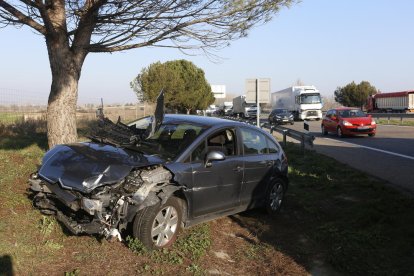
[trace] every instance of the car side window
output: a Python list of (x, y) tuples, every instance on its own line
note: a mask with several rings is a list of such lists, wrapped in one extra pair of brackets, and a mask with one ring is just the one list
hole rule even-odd
[(272, 154), (273, 153), (278, 153), (279, 151), (279, 149), (277, 145), (272, 141), (268, 138), (266, 137), (267, 146), (268, 150), (268, 153)]
[(203, 161), (206, 153), (206, 144), (204, 140), (203, 142), (194, 149), (191, 155), (191, 162), (196, 162)]
[(236, 139), (235, 131), (232, 129), (225, 129), (215, 133), (207, 138), (207, 141), (205, 140), (199, 145), (194, 149), (191, 155), (191, 162), (198, 162), (203, 161), (206, 153), (214, 150), (219, 151), (223, 153), (227, 156), (232, 156), (237, 154)]
[(218, 132), (212, 135), (207, 138), (207, 150), (208, 152), (214, 150), (220, 151), (226, 155), (227, 156), (232, 156), (237, 154), (237, 150), (236, 145), (237, 145), (235, 131), (232, 129), (224, 129), (226, 130), (221, 130)]
[(333, 111), (331, 110), (329, 110), (328, 112), (327, 110), (326, 117), (330, 118), (332, 115)]
[(265, 154), (269, 152), (268, 151), (266, 139), (264, 135), (257, 131), (251, 129), (243, 128), (241, 130), (243, 146), (245, 155), (261, 154)]

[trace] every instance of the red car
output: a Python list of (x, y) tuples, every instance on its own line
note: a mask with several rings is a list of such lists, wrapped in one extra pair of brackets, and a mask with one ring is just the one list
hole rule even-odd
[(375, 136), (376, 132), (376, 122), (372, 119), (370, 115), (365, 114), (364, 112), (357, 108), (343, 107), (329, 110), (324, 117), (322, 121), (321, 128), (322, 134), (326, 135), (330, 132), (334, 132), (340, 137), (348, 135), (368, 134), (370, 136)]

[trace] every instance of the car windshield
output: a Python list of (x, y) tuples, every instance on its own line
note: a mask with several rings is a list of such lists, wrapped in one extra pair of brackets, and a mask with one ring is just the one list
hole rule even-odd
[(276, 114), (288, 113), (288, 110), (286, 109), (275, 109), (274, 112)]
[(354, 110), (340, 110), (339, 113), (340, 117), (344, 118), (361, 117), (366, 117), (366, 115), (363, 111), (356, 109)]
[(207, 127), (192, 124), (185, 122), (187, 123), (172, 123), (162, 124), (159, 129), (155, 132), (153, 136), (145, 140), (140, 142), (137, 146), (139, 150), (147, 154), (151, 154), (158, 155), (162, 158), (166, 160), (173, 160), (191, 144)]
[(321, 99), (320, 94), (302, 94), (300, 97), (300, 103), (303, 104), (314, 104), (321, 103)]

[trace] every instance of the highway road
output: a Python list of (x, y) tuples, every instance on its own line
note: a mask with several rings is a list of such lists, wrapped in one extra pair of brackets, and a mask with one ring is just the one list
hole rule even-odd
[[(383, 125), (377, 125), (377, 135), (374, 137), (368, 137), (367, 135), (351, 137), (339, 138), (333, 133), (326, 136), (322, 135), (320, 129), (320, 121), (309, 121), (310, 133), (316, 137), (314, 144), (314, 149), (318, 152), (324, 154), (350, 166), (387, 181), (391, 184), (401, 189), (414, 194), (414, 127)], [(295, 122), (294, 126), (287, 125), (286, 127), (301, 131), (304, 131), (303, 122)]]

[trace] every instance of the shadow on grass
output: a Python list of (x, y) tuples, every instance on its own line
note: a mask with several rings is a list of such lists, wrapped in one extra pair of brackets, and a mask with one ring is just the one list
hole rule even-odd
[(45, 151), (48, 147), (46, 131), (46, 122), (39, 120), (34, 120), (24, 121), (22, 120), (10, 125), (4, 125), (0, 124), (0, 149), (7, 150), (17, 150), (25, 148), (35, 144)]
[(12, 259), (10, 255), (2, 255), (4, 256), (0, 256), (0, 275), (10, 276), (14, 275), (13, 270), (13, 266)]
[[(38, 120), (31, 120), (25, 121), (21, 120), (16, 122), (13, 124), (5, 125), (0, 123), (0, 149), (7, 150), (19, 150), (28, 147), (32, 145), (36, 145), (43, 150), (48, 150), (47, 131), (46, 125), (46, 121)], [(77, 132), (80, 139), (86, 139), (91, 130), (96, 124), (96, 120), (81, 120), (77, 122), (78, 128)]]
[(322, 274), (333, 275), (340, 273), (355, 275), (406, 275), (414, 272), (414, 209), (414, 200), (406, 195), (386, 186), (380, 181), (329, 158), (309, 151), (303, 156), (298, 148), (288, 146), (286, 150), (290, 164), (290, 184), (282, 211), (275, 217), (270, 217), (261, 210), (253, 210), (231, 217), (233, 221), (257, 237), (261, 243), (267, 244), (293, 258), (311, 274), (322, 271)]

